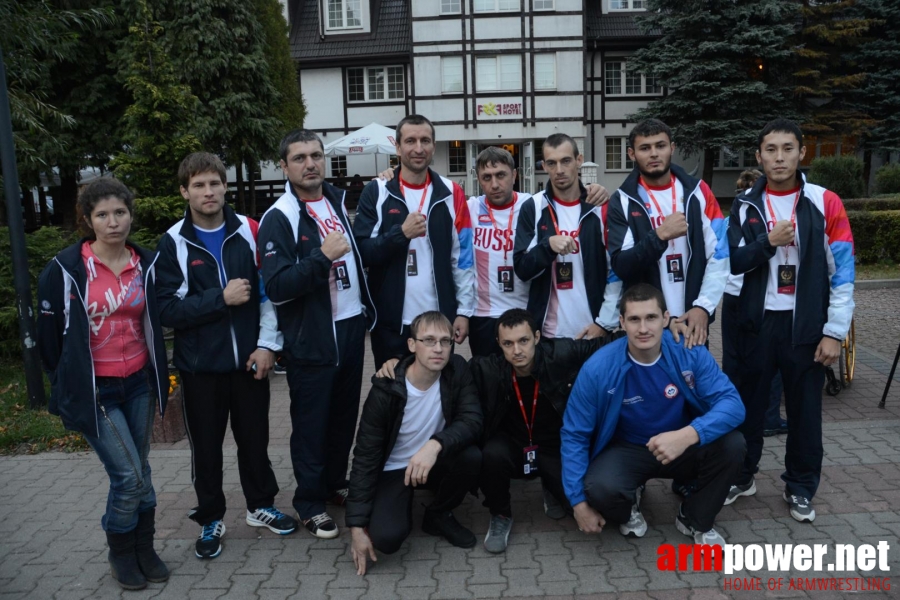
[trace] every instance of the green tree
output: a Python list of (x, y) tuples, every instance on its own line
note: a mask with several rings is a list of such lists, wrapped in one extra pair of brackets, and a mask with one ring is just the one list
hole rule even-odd
[(146, 0), (134, 0), (129, 18), (130, 25), (122, 56), (122, 70), (126, 88), (132, 95), (133, 103), (125, 110), (123, 136), (126, 145), (123, 151), (116, 155), (111, 164), (115, 174), (142, 196), (163, 196), (176, 194), (178, 189), (176, 172), (183, 157), (200, 148), (194, 117), (199, 104), (188, 86), (178, 81), (175, 69), (163, 45), (163, 30), (153, 14)]
[(786, 41), (793, 31), (792, 22), (796, 6), (782, 0), (649, 0), (647, 12), (636, 19), (645, 32), (659, 31), (662, 35), (635, 54), (637, 69), (668, 88), (668, 94), (636, 112), (630, 119), (660, 118), (673, 128), (677, 146), (688, 155), (704, 152), (703, 180), (711, 184), (715, 158), (720, 147), (727, 146), (735, 150), (754, 148), (757, 133), (767, 121), (777, 116), (790, 116), (790, 90), (785, 77), (792, 55)]
[[(293, 129), (302, 127), (306, 115), (305, 107), (299, 87), (296, 65), (290, 54), (289, 37), (289, 26), (284, 18), (279, 0), (254, 0), (254, 11), (259, 19), (264, 31), (265, 41), (264, 53), (273, 83), (278, 93), (278, 100), (274, 113), (282, 124), (279, 137)], [(270, 153), (264, 153), (264, 157), (277, 158), (277, 149), (273, 147)]]
[(245, 211), (242, 183), (243, 165), (271, 152), (277, 143), (282, 123), (276, 115), (279, 98), (265, 55), (265, 33), (253, 9), (254, 3), (241, 0), (221, 0), (213, 4), (207, 0), (166, 0), (161, 3), (166, 16), (165, 27), (175, 69), (199, 100), (198, 121), (200, 138), (205, 149), (222, 156), (227, 163), (235, 165), (237, 174), (239, 211)]

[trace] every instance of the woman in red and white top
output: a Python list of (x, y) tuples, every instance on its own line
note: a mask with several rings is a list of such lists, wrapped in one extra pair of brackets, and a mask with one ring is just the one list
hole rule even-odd
[(39, 338), (42, 360), (51, 380), (50, 412), (60, 415), (66, 428), (82, 432), (106, 469), (111, 481), (106, 510), (101, 522), (107, 536), (112, 576), (125, 589), (142, 589), (148, 581), (166, 581), (170, 573), (153, 549), (156, 497), (151, 480), (148, 452), (156, 402), (162, 414), (167, 388), (166, 354), (155, 302), (153, 263), (156, 255), (126, 241), (132, 224), (134, 196), (123, 183), (104, 177), (87, 186), (77, 202), (88, 237), (61, 251), (47, 266), (39, 279)]

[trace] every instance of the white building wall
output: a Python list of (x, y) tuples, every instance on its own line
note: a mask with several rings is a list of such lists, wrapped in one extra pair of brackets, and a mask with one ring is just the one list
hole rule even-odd
[(325, 69), (309, 69), (300, 71), (300, 84), (307, 111), (305, 122), (306, 127), (316, 130), (338, 128), (343, 128), (343, 85), (341, 68), (329, 68)]

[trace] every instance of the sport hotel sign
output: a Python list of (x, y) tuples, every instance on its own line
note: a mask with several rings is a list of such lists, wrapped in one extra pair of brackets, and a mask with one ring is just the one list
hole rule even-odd
[(522, 102), (497, 102), (487, 101), (480, 101), (476, 106), (476, 117), (479, 119), (501, 119), (505, 118), (512, 119), (523, 116), (523, 106)]

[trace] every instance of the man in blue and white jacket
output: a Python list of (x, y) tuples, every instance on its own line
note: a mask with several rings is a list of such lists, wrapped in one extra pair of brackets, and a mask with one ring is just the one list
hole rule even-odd
[(675, 522), (679, 531), (694, 538), (695, 543), (724, 545), (724, 538), (714, 529), (714, 522), (732, 481), (741, 466), (746, 447), (742, 435), (734, 429), (744, 420), (744, 409), (736, 390), (704, 346), (688, 349), (677, 343), (664, 327), (669, 318), (662, 291), (643, 282), (625, 290), (620, 305), (620, 324), (628, 336), (602, 348), (583, 366), (570, 395), (561, 432), (564, 488), (581, 531), (598, 534), (607, 521), (619, 524), (622, 535), (643, 536), (648, 528), (639, 509), (642, 486), (650, 478), (672, 478), (684, 481), (696, 480), (696, 487), (680, 506)]
[(246, 524), (268, 528), (279, 535), (294, 532), (297, 522), (274, 508), (274, 500), (279, 490), (267, 452), (269, 436), (269, 387), (267, 375), (274, 363), (274, 353), (282, 349), (273, 304), (261, 292), (256, 238), (257, 222), (236, 213), (225, 203), (226, 175), (222, 161), (212, 153), (200, 152), (186, 156), (179, 169), (180, 190), (189, 205), (184, 218), (165, 232), (158, 245), (159, 257), (156, 264), (158, 304), (161, 324), (175, 329), (173, 362), (179, 370), (183, 386), (184, 413), (192, 454), (192, 479), (199, 503), (189, 516), (202, 527), (194, 552), (198, 558), (210, 559), (220, 555), (226, 505), (223, 489), (223, 461), (222, 446), (229, 419), (238, 449), (238, 466), (247, 507)]

